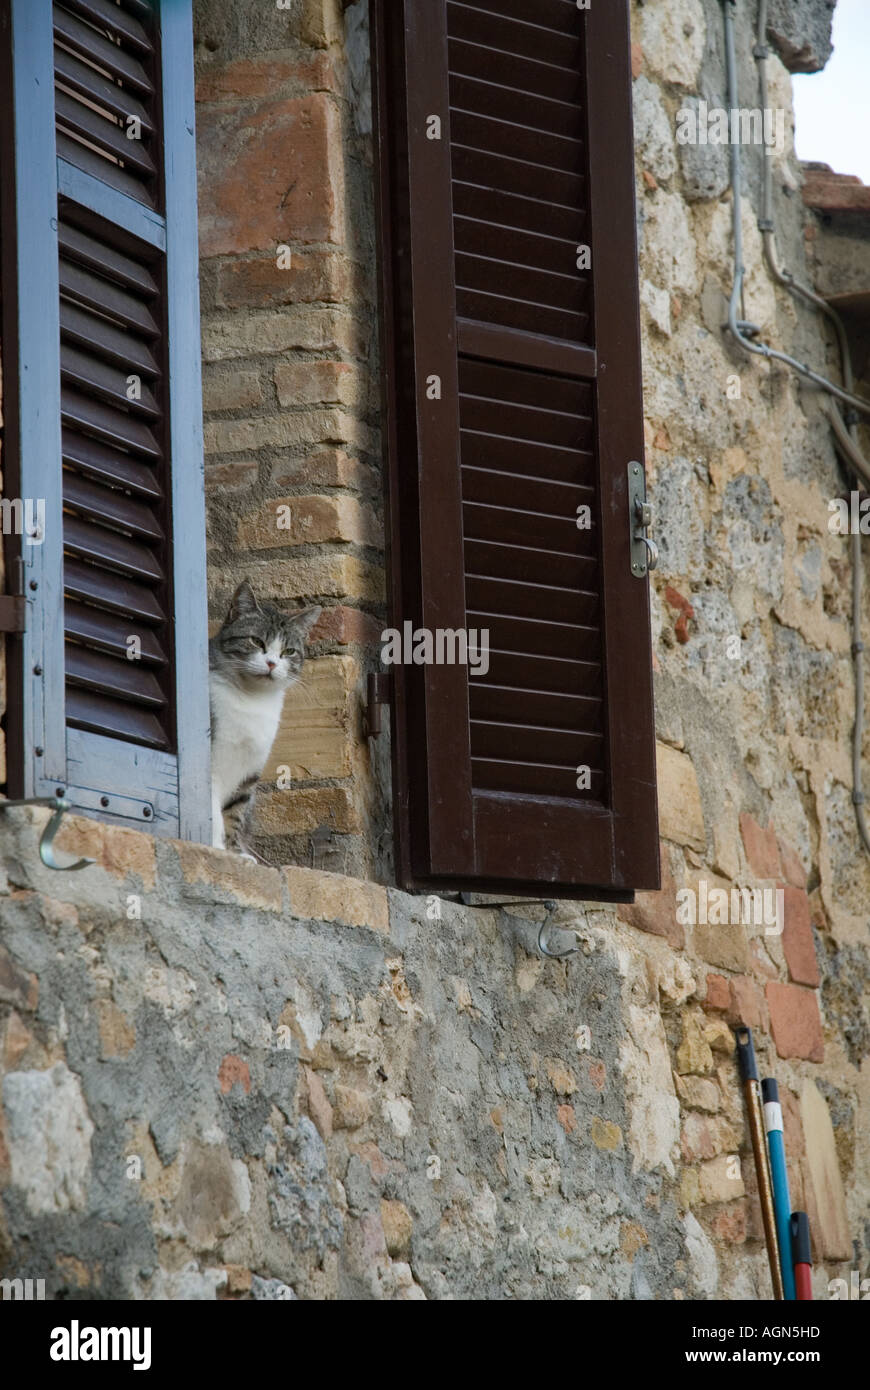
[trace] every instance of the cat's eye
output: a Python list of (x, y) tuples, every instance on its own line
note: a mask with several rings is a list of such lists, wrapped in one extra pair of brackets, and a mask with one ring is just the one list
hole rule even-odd
[(260, 639), (254, 636), (250, 636), (248, 640), (252, 645), (264, 652), (266, 650), (264, 642)]
[(299, 650), (296, 646), (292, 647), (284, 648), (282, 652), (282, 657), (294, 656), (299, 654)]

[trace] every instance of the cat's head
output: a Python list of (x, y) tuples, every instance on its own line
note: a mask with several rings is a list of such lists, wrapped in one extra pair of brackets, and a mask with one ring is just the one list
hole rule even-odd
[(269, 602), (258, 600), (248, 580), (244, 580), (233, 594), (224, 623), (210, 644), (212, 669), (250, 692), (287, 687), (299, 679), (304, 661), (306, 638), (322, 612), (318, 605), (291, 614), (286, 614)]

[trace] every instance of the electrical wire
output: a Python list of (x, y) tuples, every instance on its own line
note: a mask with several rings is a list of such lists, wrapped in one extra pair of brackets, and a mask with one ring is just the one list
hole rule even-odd
[[(821, 388), (870, 416), (870, 402), (835, 384), (805, 363), (762, 342), (753, 342), (747, 334), (755, 335), (760, 331), (756, 326), (739, 317), (738, 310), (742, 302), (745, 274), (743, 258), (742, 204), (740, 191), (741, 171), (741, 148), (739, 140), (731, 140), (731, 177), (735, 271), (729, 306), (729, 328), (741, 347), (750, 353), (781, 362)], [(722, 0), (725, 25), (725, 44), (729, 107), (731, 111), (737, 110), (736, 54), (735, 50), (732, 8), (736, 6), (737, 0)], [(799, 292), (806, 297), (815, 297), (813, 293), (802, 288)]]
[[(731, 180), (735, 270), (730, 301), (728, 325), (735, 339), (745, 351), (779, 361), (824, 390), (831, 397), (826, 410), (838, 451), (858, 476), (870, 485), (870, 465), (861, 453), (854, 411), (870, 415), (870, 402), (854, 394), (854, 376), (846, 329), (840, 316), (829, 303), (780, 264), (777, 253), (772, 206), (773, 168), (771, 147), (765, 143), (764, 154), (761, 215), (758, 220), (766, 260), (774, 279), (824, 314), (834, 326), (840, 351), (843, 388), (838, 386), (798, 360), (747, 336), (759, 333), (757, 327), (738, 317), (737, 310), (743, 299), (744, 279), (741, 189), (741, 154), (739, 141), (731, 141)], [(852, 745), (852, 797), (859, 834), (865, 851), (870, 855), (870, 835), (864, 811), (862, 756), (864, 720), (864, 677), (861, 629), (863, 595), (863, 573), (859, 530), (851, 533), (850, 553), (852, 570), (852, 652), (855, 698), (855, 714)], [(737, 70), (733, 21), (737, 0), (722, 0), (729, 110), (737, 110)], [(766, 63), (769, 55), (767, 40), (768, 0), (759, 0), (756, 41), (753, 52), (759, 75), (761, 111), (767, 111), (768, 92)], [(848, 426), (836, 404), (836, 398), (851, 406)]]

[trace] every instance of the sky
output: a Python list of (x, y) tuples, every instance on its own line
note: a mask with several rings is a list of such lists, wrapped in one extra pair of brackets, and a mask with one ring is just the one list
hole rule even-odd
[(839, 173), (857, 175), (870, 185), (870, 0), (838, 0), (834, 14), (833, 37), (834, 53), (823, 71), (812, 75), (795, 75), (793, 79), (796, 128), (796, 148), (799, 159), (823, 161)]

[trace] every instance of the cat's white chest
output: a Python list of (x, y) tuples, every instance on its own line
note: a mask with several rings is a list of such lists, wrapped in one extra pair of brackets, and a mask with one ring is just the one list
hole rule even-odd
[(211, 681), (211, 703), (215, 732), (212, 745), (212, 779), (216, 791), (224, 801), (245, 779), (262, 771), (278, 729), (285, 692), (283, 688), (249, 694), (213, 674)]

